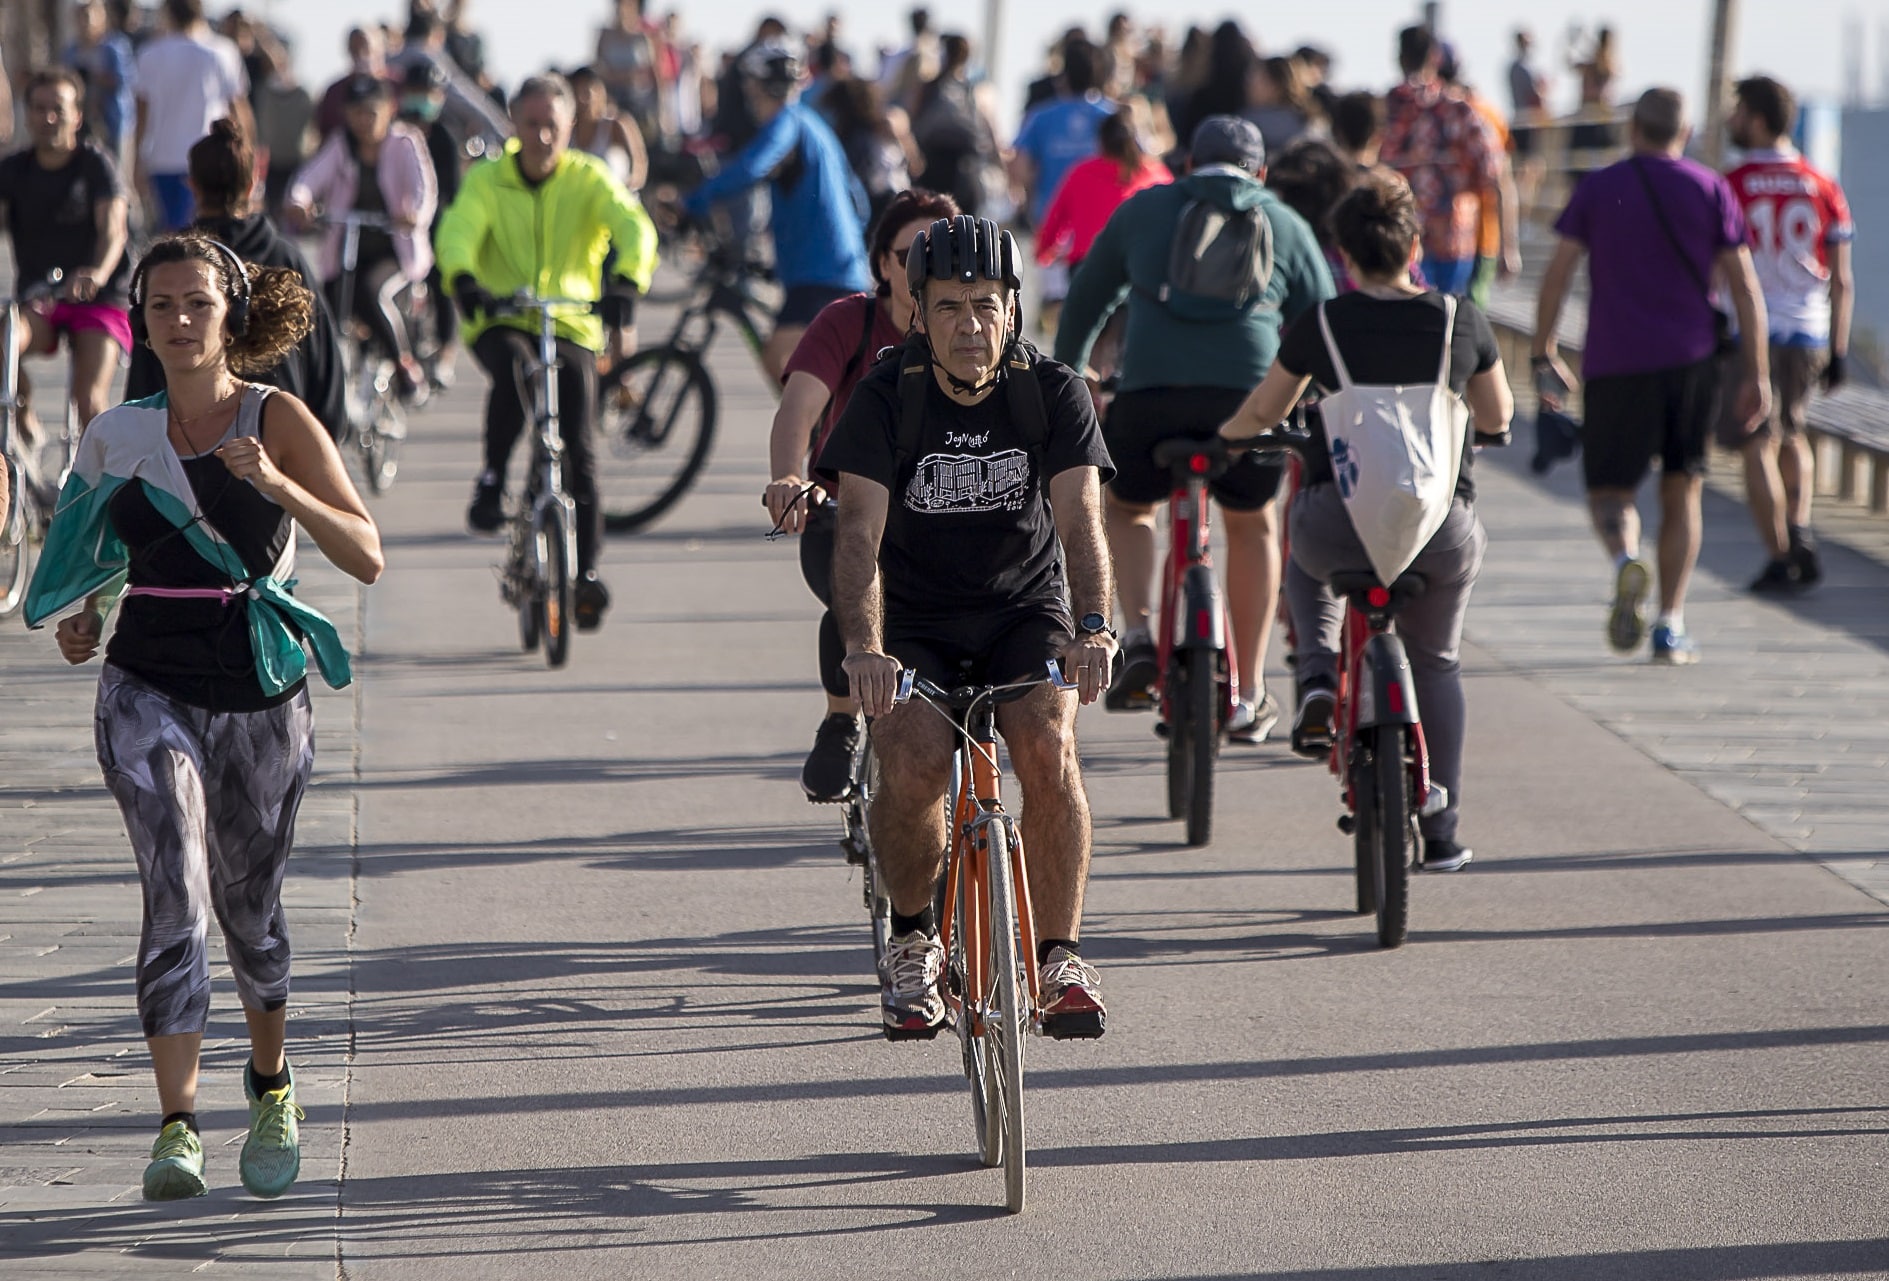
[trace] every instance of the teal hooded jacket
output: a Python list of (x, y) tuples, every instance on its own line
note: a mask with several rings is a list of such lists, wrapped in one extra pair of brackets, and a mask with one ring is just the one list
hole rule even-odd
[[(1262, 380), (1278, 352), (1282, 328), (1335, 293), (1328, 267), (1309, 226), (1258, 181), (1231, 168), (1215, 166), (1170, 184), (1139, 191), (1115, 211), (1074, 273), (1062, 311), (1054, 347), (1055, 360), (1082, 370), (1106, 321), (1119, 305), (1128, 307), (1120, 388), (1124, 391), (1172, 387), (1252, 388)], [(1184, 207), (1195, 199), (1207, 200), (1233, 213), (1259, 207), (1273, 230), (1274, 270), (1267, 291), (1236, 318), (1192, 319), (1155, 298), (1167, 278), (1171, 246)]]

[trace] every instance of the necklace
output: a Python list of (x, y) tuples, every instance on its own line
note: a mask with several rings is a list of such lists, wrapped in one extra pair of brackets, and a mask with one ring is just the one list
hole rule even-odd
[(228, 392), (222, 394), (206, 409), (198, 414), (186, 417), (178, 413), (173, 405), (167, 407), (170, 420), (194, 456), (203, 454), (202, 449), (198, 447), (189, 429), (189, 425), (198, 424), (223, 410), (231, 399), (237, 395), (238, 388), (233, 388)]

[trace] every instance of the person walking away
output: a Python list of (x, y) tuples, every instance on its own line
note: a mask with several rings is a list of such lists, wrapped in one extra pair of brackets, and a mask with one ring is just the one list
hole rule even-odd
[[(1060, 660), (1082, 703), (1093, 702), (1105, 685), (1117, 642), (1107, 620), (1111, 574), (1100, 519), (1100, 489), (1111, 470), (1088, 393), (1074, 372), (1021, 346), (1017, 303), (1023, 268), (1014, 239), (991, 222), (963, 217), (933, 223), (912, 243), (905, 284), (915, 296), (915, 332), (898, 359), (881, 362), (858, 386), (815, 465), (822, 479), (838, 479), (841, 495), (832, 585), (851, 692), (870, 721), (880, 777), (869, 816), (873, 849), (892, 903), (892, 939), (880, 967), (882, 1024), (887, 1039), (928, 1039), (944, 1026), (943, 951), (933, 900), (946, 846), (944, 799), (957, 734), (923, 702), (892, 703), (901, 667), (944, 686), (1039, 679), (1048, 660)], [(1021, 827), (1036, 928), (1042, 1031), (1055, 1039), (1100, 1037), (1107, 1023), (1095, 968), (1082, 954), (1080, 930), (1093, 833), (1074, 730), (1078, 701), (1045, 684), (995, 710), (1023, 796)], [(900, 386), (917, 379), (909, 412)]]
[(166, 233), (188, 226), (195, 214), (187, 182), (189, 150), (219, 118), (230, 117), (246, 137), (255, 137), (255, 123), (247, 99), (249, 85), (240, 54), (233, 42), (212, 33), (204, 16), (202, 0), (163, 0), (170, 32), (144, 45), (136, 64), (138, 185), (152, 199), (155, 230)]
[(942, 61), (939, 75), (920, 89), (911, 132), (923, 160), (920, 173), (929, 188), (950, 194), (964, 213), (992, 217), (1008, 211), (1008, 191), (1001, 158), (989, 86), (972, 84), (970, 73), (973, 52), (970, 40), (954, 33), (941, 41)]
[(436, 240), (440, 270), (464, 317), (464, 340), (492, 382), (485, 413), (484, 461), (466, 518), (473, 533), (495, 533), (504, 522), (504, 479), (510, 457), (531, 411), (526, 401), (537, 356), (538, 318), (533, 315), (494, 315), (498, 300), (525, 289), (563, 298), (601, 300), (600, 313), (564, 313), (557, 320), (559, 429), (567, 451), (566, 481), (576, 508), (577, 579), (573, 612), (581, 630), (598, 628), (611, 598), (596, 569), (602, 538), (598, 500), (595, 437), (597, 387), (596, 360), (607, 324), (625, 326), (632, 321), (630, 294), (602, 290), (605, 255), (616, 249), (616, 275), (639, 293), (646, 291), (656, 265), (656, 232), (641, 204), (595, 158), (570, 148), (574, 106), (568, 83), (549, 73), (525, 80), (510, 101), (516, 135), (498, 159), (469, 170), (457, 197), (439, 221)]
[(1256, 60), (1249, 76), (1247, 106), (1240, 114), (1260, 128), (1269, 155), (1277, 155), (1291, 142), (1306, 134), (1323, 115), (1303, 82), (1296, 64), (1289, 58), (1273, 57)]
[[(31, 146), (0, 160), (0, 191), (20, 289), (47, 280), (55, 270), (63, 274), (51, 298), (21, 309), (25, 324), (18, 332), (19, 355), (54, 355), (63, 336), (70, 348), (70, 397), (81, 431), (110, 406), (111, 382), (120, 359), (133, 346), (128, 309), (131, 266), (127, 253), (127, 199), (121, 176), (108, 155), (80, 130), (83, 88), (76, 74), (62, 68), (38, 71), (26, 81), (24, 97)], [(35, 478), (33, 450), (42, 432), (31, 410), (20, 416), (26, 456), (17, 461)]]
[[(1655, 456), (1660, 460), (1658, 562), (1659, 613), (1652, 631), (1652, 661), (1669, 664), (1694, 664), (1699, 651), (1682, 618), (1686, 591), (1699, 549), (1706, 444), (1727, 391), (1739, 426), (1748, 431), (1768, 417), (1770, 394), (1766, 311), (1755, 276), (1743, 211), (1725, 178), (1683, 156), (1689, 130), (1679, 93), (1658, 87), (1643, 94), (1632, 111), (1629, 158), (1585, 177), (1554, 225), (1560, 239), (1541, 286), (1531, 364), (1543, 403), (1558, 409), (1573, 378), (1557, 355), (1556, 328), (1576, 270), (1586, 256), (1590, 286), (1583, 366), (1585, 421), (1582, 435), (1584, 475), (1593, 527), (1614, 565), (1614, 597), (1606, 632), (1616, 652), (1633, 653), (1646, 635), (1645, 604), (1654, 572), (1640, 557), (1640, 521), (1634, 495)], [(1724, 321), (1709, 297), (1713, 278), (1731, 295), (1746, 363), (1733, 387), (1722, 388), (1718, 366)]]
[(911, 162), (916, 149), (902, 110), (883, 106), (874, 83), (849, 77), (829, 84), (823, 98), (815, 100), (841, 145), (851, 169), (867, 198), (867, 225), (873, 225), (897, 194), (912, 187)]
[(1507, 69), (1511, 111), (1509, 128), (1520, 203), (1524, 209), (1532, 209), (1545, 171), (1541, 131), (1550, 121), (1547, 105), (1548, 80), (1530, 63), (1535, 43), (1532, 34), (1526, 27), (1514, 31), (1514, 56)]
[(1785, 85), (1762, 75), (1738, 82), (1729, 128), (1732, 141), (1746, 153), (1727, 178), (1745, 213), (1752, 259), (1769, 322), (1768, 351), (1773, 411), (1751, 432), (1732, 413), (1720, 418), (1720, 444), (1742, 453), (1749, 506), (1770, 561), (1750, 586), (1755, 593), (1784, 592), (1814, 584), (1823, 576), (1810, 521), (1814, 482), (1814, 452), (1805, 434), (1805, 414), (1815, 385), (1832, 392), (1845, 383), (1854, 299), (1852, 260), (1854, 226), (1843, 190), (1835, 180), (1812, 167), (1790, 142), (1797, 102)]
[[(1272, 369), (1220, 432), (1236, 442), (1278, 425), (1313, 383), (1323, 395), (1377, 387), (1408, 388), (1436, 381), (1440, 363), (1449, 393), (1467, 401), (1477, 432), (1498, 434), (1506, 429), (1514, 406), (1493, 330), (1479, 308), (1414, 283), (1409, 272), (1421, 224), (1413, 194), (1400, 176), (1375, 170), (1362, 177), (1332, 212), (1335, 237), (1357, 289), (1300, 318), (1286, 333)], [(1448, 514), (1411, 562), (1408, 571), (1422, 575), (1426, 589), (1400, 609), (1395, 624), (1410, 659), (1432, 776), (1449, 798), (1446, 808), (1420, 817), (1425, 871), (1455, 871), (1471, 861), (1472, 851), (1458, 840), (1467, 715), (1458, 662), (1464, 618), (1488, 539), (1474, 509), (1473, 432), (1465, 439)], [(1298, 640), (1299, 710), (1291, 740), (1296, 751), (1321, 758), (1331, 747), (1345, 605), (1327, 587), (1332, 576), (1371, 563), (1334, 480), (1330, 442), (1322, 425), (1314, 425), (1315, 448), (1307, 455), (1291, 515), (1287, 592)]]
[(1455, 48), (1445, 43), (1438, 73), (1443, 83), (1467, 102), (1483, 120), (1494, 142), (1498, 174), (1495, 199), (1491, 200), (1485, 189), (1479, 202), (1476, 260), (1468, 295), (1480, 309), (1486, 309), (1496, 279), (1514, 279), (1523, 270), (1520, 249), (1520, 203), (1511, 159), (1512, 137), (1499, 109), (1464, 80)]
[(1337, 246), (1331, 216), (1339, 201), (1357, 184), (1368, 170), (1347, 160), (1331, 143), (1315, 137), (1302, 137), (1270, 161), (1265, 184), (1291, 209), (1301, 217), (1311, 229), (1326, 260), (1336, 291), (1342, 294), (1354, 287)]
[[(1117, 470), (1107, 496), (1107, 532), (1122, 605), (1124, 663), (1107, 700), (1112, 711), (1149, 707), (1157, 653), (1150, 629), (1157, 558), (1157, 512), (1174, 487), (1169, 472), (1152, 461), (1156, 445), (1167, 440), (1212, 437), (1274, 362), (1282, 327), (1333, 295), (1331, 278), (1311, 227), (1265, 187), (1266, 155), (1258, 127), (1231, 115), (1203, 120), (1190, 143), (1190, 173), (1176, 183), (1144, 189), (1122, 204), (1097, 236), (1074, 278), (1054, 347), (1058, 361), (1084, 370), (1108, 313), (1119, 304), (1128, 308), (1119, 390), (1111, 406), (1105, 436)], [(1240, 704), (1228, 728), (1235, 741), (1261, 743), (1280, 714), (1263, 681), (1267, 638), (1276, 607), (1281, 561), (1276, 498), (1283, 468), (1245, 457), (1212, 482), (1212, 493), (1224, 518), (1227, 547), (1226, 583)]]
[(75, 8), (76, 34), (63, 56), (64, 65), (78, 72), (85, 86), (84, 113), (87, 130), (121, 174), (132, 172), (133, 158), (130, 145), (133, 140), (136, 106), (133, 90), (135, 56), (128, 38), (112, 28), (105, 0), (84, 0)]
[[(1424, 221), (1421, 270), (1425, 280), (1441, 291), (1459, 297), (1468, 295), (1476, 265), (1481, 210), (1487, 204), (1503, 209), (1500, 185), (1501, 151), (1486, 122), (1469, 103), (1443, 83), (1439, 74), (1443, 51), (1433, 32), (1423, 26), (1407, 27), (1399, 36), (1399, 65), (1405, 79), (1386, 96), (1386, 126), (1379, 157), (1409, 181)], [(1514, 227), (1504, 224), (1504, 243), (1515, 244)]]
[(959, 210), (948, 195), (920, 189), (896, 194), (874, 226), (870, 257), (876, 290), (848, 297), (824, 307), (800, 341), (784, 369), (782, 394), (770, 433), (771, 480), (761, 499), (777, 529), (800, 538), (800, 566), (808, 586), (826, 609), (819, 628), (818, 665), (828, 707), (802, 771), (802, 788), (811, 803), (835, 803), (847, 797), (860, 726), (843, 665), (845, 651), (832, 607), (832, 564), (838, 505), (837, 482), (816, 485), (806, 479), (856, 387), (888, 349), (897, 349), (911, 329), (916, 304), (903, 282), (910, 245), (933, 221), (957, 217)]
[(335, 221), (324, 228), (320, 267), (325, 293), (341, 325), (364, 324), (381, 354), (395, 362), (401, 398), (411, 403), (427, 391), (426, 376), (413, 352), (402, 297), (425, 281), (435, 262), (431, 241), (424, 233), (433, 223), (437, 207), (437, 183), (424, 135), (410, 126), (395, 122), (394, 88), (380, 77), (359, 77), (348, 94), (346, 129), (330, 136), (313, 158), (293, 177), (285, 197), (293, 224), (306, 227), (321, 213), (337, 218), (354, 211), (384, 217), (389, 229), (360, 228), (350, 315), (341, 315), (345, 229)]
[[(268, 214), (252, 205), (257, 159), (251, 143), (227, 118), (214, 123), (209, 134), (190, 149), (188, 177), (197, 215), (191, 228), (231, 248), (244, 262), (292, 271), (313, 297), (309, 332), (268, 369), (252, 371), (250, 379), (290, 393), (307, 406), (333, 439), (340, 441), (348, 431), (345, 372), (338, 331), (316, 277), (295, 242), (281, 235)], [(164, 366), (148, 343), (133, 344), (124, 392), (126, 401), (141, 400), (164, 391)]]
[(55, 632), (62, 657), (76, 666), (97, 656), (114, 598), (123, 602), (104, 654), (94, 724), (99, 763), (129, 832), (143, 894), (143, 926), (136, 954), (137, 1009), (154, 1068), (161, 1121), (141, 1186), (146, 1200), (204, 1196), (210, 1182), (198, 1112), (199, 1058), (211, 1002), (210, 925), (215, 918), (248, 1027), (250, 1054), (242, 1075), (250, 1125), (237, 1162), (243, 1187), (263, 1199), (284, 1195), (299, 1175), (301, 1109), (285, 1044), (292, 953), (282, 893), (298, 809), (311, 775), (314, 740), (304, 644), (330, 686), (349, 684), (349, 654), (331, 622), (293, 595), (298, 527), (343, 573), (371, 585), (384, 569), (379, 535), (329, 435), (296, 397), (245, 380), (292, 348), (306, 333), (314, 301), (290, 270), (245, 265), (217, 241), (194, 233), (159, 240), (136, 268), (132, 294), (139, 330), (164, 367), (164, 394), (108, 410), (88, 430), (30, 587), (24, 615), (34, 627), (70, 609)]
[(775, 271), (784, 296), (774, 331), (764, 345), (761, 358), (769, 378), (777, 380), (811, 321), (827, 304), (871, 287), (863, 227), (865, 198), (832, 131), (812, 108), (799, 101), (797, 87), (804, 71), (798, 58), (780, 49), (763, 46), (743, 59), (742, 82), (760, 131), (714, 175), (686, 197), (683, 205), (693, 217), (703, 218), (713, 205), (739, 197), (766, 182), (771, 205)]
[[(1022, 122), (1012, 148), (1011, 175), (1015, 187), (1024, 193), (1031, 227), (1040, 227), (1051, 197), (1074, 164), (1095, 154), (1096, 131), (1103, 119), (1117, 111), (1119, 105), (1102, 96), (1099, 89), (1099, 53), (1086, 39), (1065, 41), (1059, 97), (1032, 110)], [(1045, 269), (1040, 276), (1039, 323), (1045, 333), (1055, 333), (1055, 319), (1068, 289), (1068, 272), (1057, 265)]]

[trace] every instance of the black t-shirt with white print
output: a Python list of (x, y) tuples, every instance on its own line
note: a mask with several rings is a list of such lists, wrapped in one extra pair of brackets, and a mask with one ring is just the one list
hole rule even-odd
[[(1354, 292), (1324, 303), (1328, 323), (1354, 384), (1415, 386), (1436, 381), (1446, 318), (1443, 294), (1432, 292), (1403, 299), (1384, 299)], [(1459, 299), (1452, 336), (1448, 384), (1462, 396), (1471, 377), (1493, 368), (1501, 357), (1494, 333), (1485, 315), (1473, 303)], [(1318, 388), (1329, 393), (1338, 389), (1338, 378), (1323, 337), (1316, 308), (1304, 313), (1285, 334), (1275, 362), (1290, 374), (1311, 377)], [(1318, 447), (1306, 461), (1300, 484), (1331, 483), (1333, 476), (1321, 418), (1311, 415)], [(1456, 488), (1457, 496), (1473, 501), (1472, 439), (1466, 440)]]
[(1067, 367), (1044, 358), (1035, 365), (1049, 423), (1039, 466), (1011, 417), (1008, 391), (1001, 387), (975, 406), (956, 405), (930, 377), (922, 435), (902, 475), (894, 475), (900, 411), (899, 358), (883, 359), (859, 384), (817, 461), (817, 473), (830, 479), (843, 471), (884, 484), (891, 495), (880, 560), (888, 618), (902, 624), (998, 615), (1045, 606), (1066, 609), (1066, 585), (1046, 479), (1076, 467), (1096, 466), (1104, 482), (1114, 474), (1085, 383)]

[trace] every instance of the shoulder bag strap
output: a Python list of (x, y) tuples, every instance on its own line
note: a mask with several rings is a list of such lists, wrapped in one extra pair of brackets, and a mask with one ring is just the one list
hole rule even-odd
[(1446, 324), (1443, 336), (1441, 361), (1436, 383), (1446, 389), (1449, 385), (1449, 377), (1452, 361), (1453, 332), (1457, 311), (1457, 300), (1453, 295), (1444, 294)]
[(1340, 391), (1351, 389), (1352, 383), (1348, 370), (1329, 325), (1326, 313), (1326, 303), (1321, 301), (1317, 310), (1318, 319), (1322, 336), (1339, 382)]
[(1645, 189), (1655, 216), (1673, 250), (1701, 293), (1710, 301), (1711, 288), (1699, 272), (1696, 265), (1684, 249), (1665, 214), (1650, 179), (1637, 157), (1628, 162), (1638, 176)]

